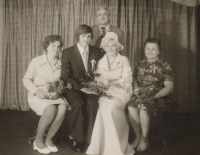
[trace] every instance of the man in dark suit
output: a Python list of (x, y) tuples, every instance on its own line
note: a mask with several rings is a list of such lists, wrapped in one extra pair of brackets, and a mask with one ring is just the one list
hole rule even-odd
[[(109, 32), (114, 32), (118, 35), (119, 41), (125, 48), (125, 43), (124, 32), (123, 30), (119, 28), (109, 24), (110, 13), (108, 8), (104, 6), (99, 6), (96, 12), (97, 22), (98, 20), (98, 25), (92, 26), (94, 36), (93, 37), (90, 43), (93, 46), (100, 47), (100, 44), (102, 39), (108, 31)], [(125, 50), (121, 51), (120, 53), (123, 55), (125, 55)]]
[[(61, 77), (64, 82), (65, 86), (64, 92), (64, 96), (69, 103), (73, 109), (69, 113), (69, 137), (72, 150), (79, 152), (84, 151), (83, 145), (84, 139), (89, 145), (91, 138), (91, 136), (96, 115), (98, 108), (98, 96), (91, 94), (86, 94), (81, 91), (83, 87), (81, 80), (91, 80), (93, 77), (93, 72), (98, 62), (101, 57), (101, 52), (99, 48), (91, 46), (89, 44), (93, 36), (92, 28), (87, 25), (81, 25), (77, 28), (76, 35), (77, 44), (64, 50), (63, 49), (61, 64), (62, 62), (61, 73)], [(86, 135), (84, 133), (84, 128), (88, 129)], [(82, 120), (84, 114), (85, 119), (84, 119), (87, 123)], [(85, 128), (84, 124), (87, 124)]]

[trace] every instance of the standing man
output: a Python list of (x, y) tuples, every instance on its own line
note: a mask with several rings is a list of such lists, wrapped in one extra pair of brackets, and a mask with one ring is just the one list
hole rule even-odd
[[(77, 28), (75, 36), (77, 41), (75, 45), (64, 50), (63, 51), (62, 59), (61, 61), (62, 65), (61, 70), (61, 77), (64, 82), (65, 86), (64, 92), (64, 96), (72, 107), (72, 109), (69, 113), (69, 136), (71, 149), (78, 152), (84, 151), (84, 138), (88, 144), (90, 143), (93, 126), (95, 121), (96, 115), (98, 108), (98, 96), (96, 95), (83, 93), (80, 89), (84, 87), (81, 83), (81, 80), (90, 80), (93, 76), (93, 71), (96, 67), (97, 63), (101, 57), (101, 52), (99, 48), (91, 46), (89, 44), (93, 36), (92, 28), (87, 25), (81, 25)], [(84, 136), (84, 130), (85, 126), (84, 125), (87, 120), (86, 128), (88, 132)], [(83, 114), (85, 114), (85, 120), (83, 123)]]
[[(93, 46), (100, 47), (101, 41), (103, 37), (104, 37), (107, 32), (114, 32), (118, 35), (119, 41), (125, 48), (125, 43), (124, 32), (123, 30), (119, 28), (109, 24), (110, 20), (110, 13), (108, 8), (104, 6), (99, 6), (96, 12), (97, 22), (98, 20), (98, 25), (92, 26), (94, 36), (93, 37), (90, 44)], [(121, 50), (123, 51), (119, 52), (123, 55), (125, 55), (125, 50)]]

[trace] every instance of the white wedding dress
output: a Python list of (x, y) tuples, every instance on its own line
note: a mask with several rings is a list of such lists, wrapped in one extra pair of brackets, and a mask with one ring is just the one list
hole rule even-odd
[(124, 109), (126, 105), (130, 98), (132, 89), (131, 83), (132, 81), (132, 74), (128, 60), (125, 56), (118, 54), (114, 62), (110, 66), (108, 65), (107, 54), (100, 60), (98, 65), (97, 72), (102, 75), (97, 79), (97, 84), (101, 86), (105, 85), (104, 86), (108, 88), (106, 92), (107, 96), (103, 96), (99, 98), (99, 108), (94, 126), (92, 135), (91, 142), (85, 154), (106, 155), (130, 155), (134, 154), (133, 148), (129, 145), (128, 140), (129, 128), (127, 120)]

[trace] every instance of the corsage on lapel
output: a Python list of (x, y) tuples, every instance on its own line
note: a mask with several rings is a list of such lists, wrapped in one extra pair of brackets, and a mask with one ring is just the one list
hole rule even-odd
[(92, 65), (92, 72), (96, 69), (95, 64), (96, 66), (96, 61), (97, 60), (93, 59), (90, 61)]
[(72, 89), (72, 84), (71, 83), (67, 83), (67, 86), (64, 88)]
[(114, 69), (122, 66), (123, 64), (122, 56), (119, 54), (117, 54), (116, 58), (113, 63), (112, 66), (113, 66), (112, 69)]

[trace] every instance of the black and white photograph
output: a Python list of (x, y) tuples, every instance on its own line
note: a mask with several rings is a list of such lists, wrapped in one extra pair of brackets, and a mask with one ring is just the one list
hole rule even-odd
[(0, 0), (0, 155), (39, 155), (43, 154), (60, 155), (200, 155), (200, 0)]

